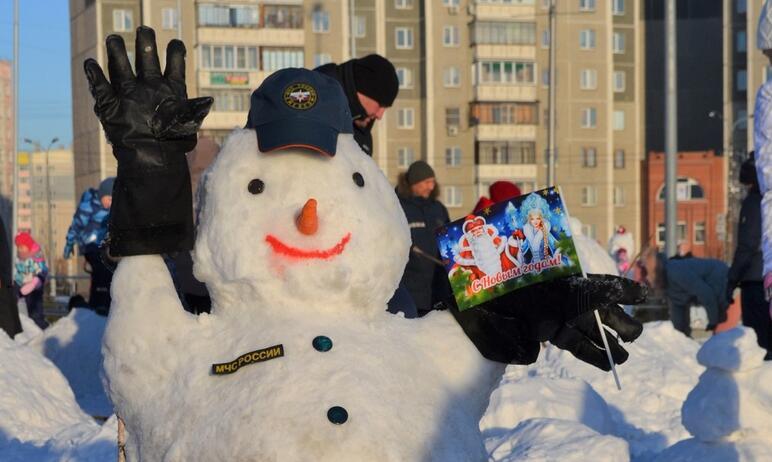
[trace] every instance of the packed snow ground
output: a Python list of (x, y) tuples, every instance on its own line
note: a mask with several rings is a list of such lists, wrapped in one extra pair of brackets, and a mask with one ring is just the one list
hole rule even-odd
[[(742, 461), (765, 460), (772, 451), (772, 364), (763, 362), (752, 331), (739, 328), (711, 338), (703, 347), (674, 330), (669, 322), (648, 323), (638, 341), (627, 345), (631, 360), (617, 368), (624, 388), (618, 392), (612, 377), (547, 344), (536, 363), (529, 366), (509, 366), (490, 398), (488, 409), (479, 423), (491, 461), (507, 462), (536, 460), (585, 461)], [(42, 333), (27, 316), (21, 315), (25, 332), (12, 340), (0, 333), (0, 462), (67, 461), (101, 462), (115, 460), (117, 426), (114, 414), (102, 425), (91, 416), (109, 416), (112, 408), (101, 386), (101, 342), (106, 320), (89, 310), (77, 309)], [(595, 242), (576, 235), (583, 263), (589, 272), (613, 272), (603, 251)]]
[[(731, 331), (706, 344), (700, 357), (710, 355), (715, 361), (703, 360), (706, 364), (743, 369), (734, 373), (734, 388), (751, 388), (750, 397), (740, 391), (739, 396), (753, 405), (738, 413), (744, 427), (757, 430), (737, 432), (726, 441), (705, 443), (692, 436), (681, 423), (681, 407), (707, 368), (696, 361), (700, 345), (675, 331), (668, 322), (648, 323), (640, 339), (628, 346), (631, 360), (618, 368), (624, 390), (617, 391), (611, 376), (581, 362), (561, 350), (547, 345), (537, 362), (529, 366), (509, 366), (498, 388), (492, 393), (488, 409), (480, 424), (492, 461), (549, 460), (607, 460), (611, 461), (690, 460), (759, 460), (772, 446), (768, 423), (772, 420), (772, 399), (762, 391), (772, 375), (770, 364), (760, 364), (757, 347), (749, 340), (753, 331)], [(0, 461), (107, 461), (115, 459), (116, 423), (114, 416), (100, 426), (89, 414), (109, 414), (107, 398), (98, 388), (99, 348), (105, 319), (87, 310), (76, 309), (45, 332), (13, 341), (0, 335)], [(724, 394), (723, 398), (713, 397), (692, 409), (705, 415), (699, 421), (703, 432), (720, 433), (726, 420), (711, 414), (711, 409), (732, 398)], [(713, 393), (709, 376), (701, 395)]]

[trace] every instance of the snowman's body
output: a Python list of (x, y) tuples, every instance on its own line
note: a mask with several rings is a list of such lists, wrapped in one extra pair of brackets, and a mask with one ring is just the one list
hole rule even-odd
[[(195, 317), (182, 311), (167, 270), (159, 256), (128, 257), (121, 262), (113, 280), (113, 304), (104, 341), (106, 383), (117, 412), (127, 424), (129, 461), (476, 461), (486, 459), (477, 423), (504, 367), (483, 359), (449, 313), (440, 312), (412, 321), (385, 312), (386, 302), (394, 291), (407, 259), (410, 233), (395, 195), (373, 161), (359, 150), (351, 136), (340, 135), (335, 158), (297, 151), (259, 154), (254, 131), (238, 130), (230, 137), (207, 176), (205, 201), (195, 251), (196, 273), (208, 285), (213, 299), (212, 314)], [(246, 366), (229, 375), (212, 375), (212, 364), (230, 362), (242, 354), (282, 343), (285, 356)], [(310, 196), (318, 201), (319, 231), (307, 236), (295, 230), (295, 216)], [(349, 418), (339, 425), (328, 420), (328, 410), (336, 406), (346, 409)], [(328, 337), (333, 348), (319, 351), (312, 344), (316, 336)], [(248, 193), (247, 184), (258, 177), (264, 182), (264, 193)], [(365, 178), (363, 188), (351, 181), (354, 172)]]

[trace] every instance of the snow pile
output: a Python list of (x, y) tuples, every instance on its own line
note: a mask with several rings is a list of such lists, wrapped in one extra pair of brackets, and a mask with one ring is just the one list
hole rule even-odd
[[(549, 345), (545, 347), (536, 363), (528, 366), (509, 366), (497, 390), (493, 393), (488, 411), (481, 422), (481, 429), (487, 438), (486, 444), (489, 449), (497, 448), (504, 433), (516, 426), (515, 418), (537, 417), (570, 421), (576, 432), (593, 432), (596, 438), (606, 433), (606, 441), (614, 436), (624, 439), (629, 445), (629, 455), (638, 460), (650, 458), (674, 443), (689, 436), (681, 421), (680, 407), (690, 390), (696, 385), (701, 369), (695, 358), (699, 347), (697, 343), (674, 330), (669, 322), (645, 323), (643, 333), (635, 342), (623, 345), (630, 353), (630, 358), (625, 364), (616, 366), (624, 389), (618, 391), (610, 375), (576, 359), (569, 353)], [(527, 428), (520, 426), (510, 432), (509, 445), (518, 450), (512, 443), (514, 437)], [(563, 449), (557, 446), (552, 449), (552, 457), (564, 457)], [(580, 461), (588, 447), (574, 448), (583, 455), (574, 454)], [(515, 389), (521, 398), (504, 400), (498, 398), (515, 395)], [(620, 460), (614, 455), (599, 460)], [(528, 409), (526, 414), (520, 410), (521, 405)], [(564, 429), (569, 424), (561, 424)]]
[(582, 268), (586, 273), (597, 274), (608, 274), (617, 275), (618, 273), (616, 266), (613, 260), (598, 242), (586, 236), (582, 232), (582, 224), (580, 220), (572, 216), (569, 221), (571, 229), (572, 235)]
[(21, 344), (25, 344), (32, 340), (43, 332), (27, 314), (27, 311), (22, 299), (19, 303), (19, 315), (23, 331), (14, 337), (14, 341)]
[(739, 327), (716, 335), (706, 342), (697, 355), (698, 362), (708, 369), (701, 375), (697, 385), (689, 394), (682, 408), (682, 421), (694, 438), (682, 441), (662, 453), (658, 461), (721, 461), (725, 460), (742, 461), (765, 460), (772, 452), (772, 390), (769, 386), (772, 381), (772, 364), (762, 361), (766, 352), (757, 346), (755, 333), (750, 329)]
[(99, 461), (110, 460), (115, 457), (115, 420), (100, 426), (80, 409), (66, 380), (51, 362), (32, 349), (17, 343), (4, 336), (0, 336), (0, 459), (5, 462), (40, 461)]
[(93, 310), (76, 308), (65, 317), (60, 319), (42, 333), (31, 340), (27, 345), (45, 356), (56, 365), (68, 381), (81, 408), (90, 415), (107, 417), (113, 413), (112, 406), (103, 388), (101, 380), (102, 357), (101, 344), (107, 318), (97, 315)]
[(623, 461), (629, 459), (629, 450), (627, 442), (613, 436), (606, 436), (614, 429), (607, 403), (585, 381), (567, 378), (548, 379), (543, 377), (525, 377), (519, 380), (504, 383), (492, 394), (487, 412), (480, 423), (487, 450), (491, 458), (497, 461), (536, 460), (552, 459), (558, 457), (562, 460), (608, 460)]

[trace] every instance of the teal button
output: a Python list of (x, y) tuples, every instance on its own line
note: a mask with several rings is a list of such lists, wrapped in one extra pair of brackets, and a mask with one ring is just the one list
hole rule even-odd
[(333, 424), (340, 425), (346, 422), (348, 418), (348, 413), (344, 407), (338, 406), (334, 406), (329, 409), (327, 413), (328, 420)]
[(320, 352), (327, 352), (332, 348), (333, 344), (332, 340), (326, 336), (318, 336), (313, 339), (312, 344), (315, 349)]

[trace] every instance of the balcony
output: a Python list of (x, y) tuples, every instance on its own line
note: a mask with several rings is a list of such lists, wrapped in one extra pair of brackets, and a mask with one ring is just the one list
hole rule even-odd
[(198, 42), (210, 44), (253, 45), (258, 44), (262, 46), (289, 46), (304, 47), (304, 29), (261, 28), (257, 29), (219, 28), (198, 28)]
[(477, 20), (487, 19), (498, 20), (509, 18), (516, 18), (519, 20), (535, 20), (536, 10), (535, 4), (537, 0), (529, 3), (523, 2), (511, 2), (515, 4), (495, 3), (486, 3), (476, 2), (473, 6), (474, 15)]
[(538, 90), (536, 85), (528, 85), (483, 84), (474, 86), (474, 99), (480, 101), (536, 101), (538, 98)]

